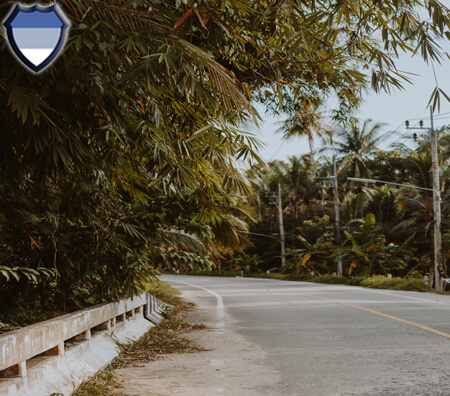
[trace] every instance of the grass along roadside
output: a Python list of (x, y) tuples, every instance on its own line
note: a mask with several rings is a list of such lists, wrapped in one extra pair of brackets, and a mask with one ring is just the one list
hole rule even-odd
[[(398, 278), (390, 278), (382, 275), (369, 277), (360, 277), (348, 278), (341, 276), (327, 274), (320, 277), (303, 274), (298, 275), (277, 273), (243, 273), (244, 277), (261, 278), (282, 280), (291, 281), (301, 281), (317, 283), (334, 284), (340, 284), (378, 289), (399, 290), (407, 291), (430, 292), (436, 292), (426, 284), (423, 279), (413, 278), (408, 279)], [(232, 277), (241, 276), (241, 271), (222, 271), (222, 275), (215, 271), (203, 271), (201, 272), (190, 272), (189, 275), (206, 276), (213, 276)], [(450, 294), (450, 291), (443, 293)]]
[(182, 320), (183, 312), (194, 309), (194, 305), (181, 300), (179, 292), (166, 283), (152, 279), (146, 286), (146, 291), (163, 301), (176, 307), (160, 324), (152, 328), (137, 341), (125, 344), (115, 341), (120, 354), (104, 369), (98, 372), (93, 376), (83, 382), (74, 392), (71, 396), (105, 396), (120, 395), (122, 387), (120, 377), (116, 375), (115, 370), (159, 359), (163, 354), (182, 353), (192, 353), (204, 350), (199, 346), (194, 344), (180, 334), (194, 330), (204, 329), (205, 325), (192, 325)]

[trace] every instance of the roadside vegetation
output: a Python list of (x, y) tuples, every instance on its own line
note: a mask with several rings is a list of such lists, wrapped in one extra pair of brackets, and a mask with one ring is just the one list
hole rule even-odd
[[(450, 37), (450, 11), (436, 0), (337, 1), (269, 0), (59, 0), (59, 4), (72, 23), (67, 45), (55, 64), (37, 76), (18, 66), (6, 42), (4, 28), (0, 33), (0, 333), (55, 316), (136, 294), (158, 270), (176, 271), (207, 270), (221, 267), (230, 258), (240, 266), (277, 267), (276, 244), (255, 238), (247, 232), (276, 234), (276, 209), (268, 204), (265, 193), (274, 191), (278, 182), (283, 186), (283, 212), (289, 232), (286, 270), (294, 274), (313, 271), (318, 277), (332, 272), (337, 253), (345, 262), (346, 276), (391, 272), (402, 277), (416, 266), (422, 274), (429, 264), (430, 196), (410, 190), (373, 189), (345, 182), (345, 175), (372, 175), (429, 187), (429, 151), (424, 144), (421, 150), (375, 153), (378, 126), (354, 124), (356, 111), (366, 93), (400, 89), (410, 82), (410, 75), (396, 68), (397, 55), (404, 52), (436, 64), (447, 55), (438, 44)], [(316, 182), (315, 173), (324, 176), (331, 171), (331, 162), (311, 155), (286, 163), (276, 162), (267, 167), (258, 156), (259, 140), (243, 128), (262, 121), (253, 104), (261, 104), (271, 115), (287, 115), (281, 130), (285, 137), (306, 135), (313, 149), (314, 140), (334, 136), (333, 153), (339, 158), (340, 195), (346, 227), (342, 249), (332, 254), (330, 191)], [(320, 110), (331, 96), (336, 102), (330, 113), (333, 129), (321, 123)], [(436, 110), (447, 95), (437, 86), (429, 99)], [(0, 3), (0, 21), (10, 12), (11, 1)], [(248, 164), (248, 172), (241, 169), (242, 162)], [(442, 164), (444, 179), (448, 168)]]
[(427, 292), (433, 292), (429, 285), (421, 278), (411, 278), (407, 279), (399, 278), (391, 278), (380, 275), (372, 277), (368, 277), (360, 276), (352, 278), (348, 278), (343, 276), (331, 275), (324, 275), (320, 277), (302, 274), (267, 273), (246, 273), (239, 271), (223, 271), (220, 273), (216, 271), (205, 271), (203, 272), (192, 272), (191, 275), (204, 276), (233, 277), (239, 277), (243, 275), (244, 277), (257, 278), (273, 279), (291, 281), (298, 281), (329, 284), (338, 284), (356, 286), (378, 289), (384, 289), (410, 291)]
[[(247, 173), (255, 191), (249, 202), (258, 214), (258, 219), (250, 228), (252, 246), (245, 248), (242, 253), (228, 255), (222, 262), (220, 269), (257, 274), (269, 272), (282, 276), (307, 277), (313, 276), (315, 281), (324, 281), (337, 273), (337, 263), (341, 260), (344, 278), (338, 278), (345, 283), (364, 278), (363, 286), (386, 287), (423, 289), (418, 283), (425, 281), (428, 286), (432, 286), (434, 271), (433, 193), (430, 169), (432, 165), (430, 142), (413, 141), (408, 131), (398, 135), (394, 147), (388, 150), (381, 150), (380, 145), (392, 133), (367, 119), (339, 129), (323, 148), (297, 158), (293, 157), (288, 162), (274, 161), (267, 167), (254, 167)], [(443, 277), (447, 277), (447, 260), (450, 255), (450, 143), (450, 127), (444, 125), (438, 130), (441, 177), (442, 238)], [(335, 224), (335, 194), (330, 176), (334, 175), (334, 161), (336, 165), (340, 219), (340, 244)], [(279, 184), (281, 188), (281, 206), (285, 237), (285, 266), (281, 259), (279, 204), (276, 198)], [(402, 184), (402, 186), (351, 180), (347, 177), (377, 180)], [(382, 282), (384, 286), (380, 286), (376, 280), (389, 275), (393, 278)]]

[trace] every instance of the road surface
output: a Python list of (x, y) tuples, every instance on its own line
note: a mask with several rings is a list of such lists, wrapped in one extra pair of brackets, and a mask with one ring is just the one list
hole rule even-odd
[[(209, 332), (202, 331), (193, 338), (200, 343), (205, 342), (209, 351), (200, 356), (179, 356), (168, 362), (166, 373), (175, 367), (181, 369), (173, 373), (186, 379), (166, 393), (160, 389), (161, 384), (155, 383), (156, 394), (213, 395), (282, 395), (327, 396), (342, 395), (425, 396), (450, 395), (450, 297), (436, 294), (377, 290), (346, 286), (245, 278), (223, 278), (171, 275), (162, 277), (199, 306), (192, 319), (204, 322), (212, 328)], [(163, 386), (170, 387), (174, 380), (169, 377)], [(185, 359), (179, 367), (176, 359)]]

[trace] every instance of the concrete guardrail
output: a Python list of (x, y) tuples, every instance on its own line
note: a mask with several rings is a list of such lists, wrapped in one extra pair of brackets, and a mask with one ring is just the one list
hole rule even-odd
[[(139, 320), (144, 322), (144, 328), (152, 326), (144, 318), (156, 324), (162, 320), (161, 312), (166, 308), (164, 303), (147, 293), (143, 293), (131, 299), (124, 299), (117, 302), (101, 304), (94, 307), (68, 314), (0, 335), (0, 382), (1, 386), (9, 378), (18, 379), (27, 377), (29, 361), (37, 357), (65, 356), (66, 346), (72, 343), (78, 344), (84, 341), (90, 341), (93, 335), (101, 332), (106, 333), (124, 331), (128, 323), (135, 323)], [(0, 394), (4, 395), (0, 385)], [(138, 335), (144, 332), (141, 328)]]

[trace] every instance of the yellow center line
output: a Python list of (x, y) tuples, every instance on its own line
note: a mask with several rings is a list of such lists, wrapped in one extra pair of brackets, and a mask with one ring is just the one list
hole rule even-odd
[(376, 311), (371, 309), (339, 301), (317, 296), (299, 292), (281, 289), (256, 284), (244, 283), (243, 284), (256, 287), (279, 291), (286, 293), (295, 294), (314, 299), (330, 302), (341, 305), (368, 312), (380, 316), (415, 327), (429, 332), (450, 339), (450, 334), (431, 328), (427, 326), (406, 320), (393, 316)]

